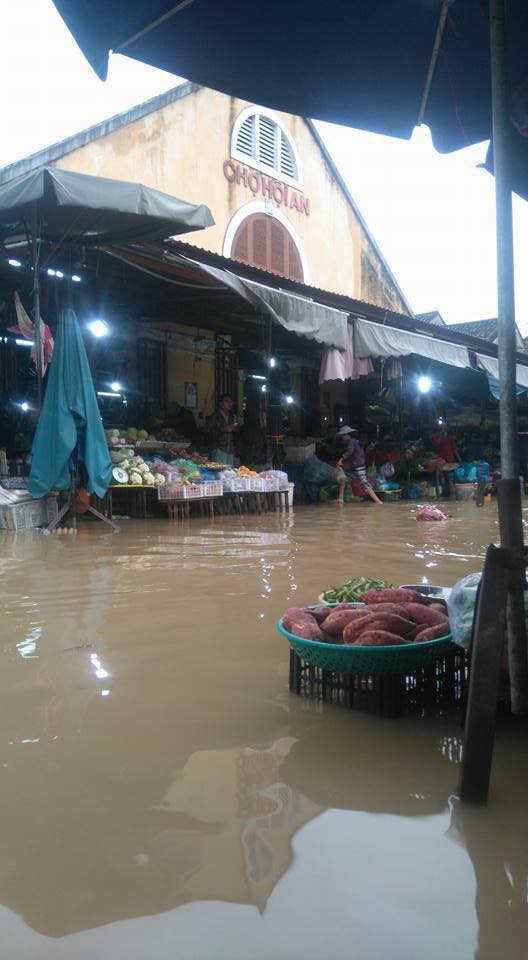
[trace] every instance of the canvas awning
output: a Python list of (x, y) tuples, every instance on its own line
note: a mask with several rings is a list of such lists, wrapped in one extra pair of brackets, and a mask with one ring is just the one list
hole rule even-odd
[[(283, 328), (300, 336), (315, 340), (321, 344), (343, 350), (347, 348), (348, 313), (326, 306), (315, 301), (280, 289), (270, 287), (237, 275), (231, 272), (196, 261), (191, 261), (197, 266), (220, 283), (223, 283), (254, 306), (259, 308)], [(165, 258), (170, 261), (170, 255)]]
[[(499, 397), (499, 366), (498, 359), (477, 353), (477, 360), (479, 365), (488, 376), (490, 384), (490, 389), (493, 395)], [(518, 364), (516, 366), (516, 377), (517, 393), (528, 391), (528, 368)]]
[(193, 204), (138, 183), (132, 183), (47, 167), (43, 167), (15, 181), (0, 186), (0, 236), (5, 237), (31, 222), (33, 205), (37, 203), (41, 239), (52, 241), (79, 241), (84, 244), (123, 243), (162, 239), (208, 227), (215, 222), (207, 206)]
[(471, 366), (467, 347), (438, 339), (438, 331), (436, 327), (434, 337), (372, 322), (357, 317), (354, 321), (354, 354), (356, 358), (379, 357), (385, 358), (408, 356), (413, 354), (453, 366), (463, 368)]

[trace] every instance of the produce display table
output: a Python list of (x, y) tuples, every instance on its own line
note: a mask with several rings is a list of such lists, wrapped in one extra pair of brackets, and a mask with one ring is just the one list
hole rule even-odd
[(201, 516), (259, 514), (280, 510), (288, 508), (288, 490), (268, 492), (225, 492), (222, 496), (161, 501), (159, 503), (167, 506), (168, 515), (170, 519), (185, 519), (196, 515)]
[(114, 511), (121, 515), (125, 514), (136, 519), (145, 519), (148, 513), (147, 508), (149, 490), (151, 495), (157, 493), (157, 489), (149, 485), (134, 485), (125, 484), (121, 485), (109, 486), (103, 500), (98, 500), (98, 507), (106, 517), (112, 518)]
[(123, 485), (109, 486), (103, 501), (93, 497), (95, 504), (105, 516), (110, 518), (115, 514), (128, 516), (135, 519), (145, 519), (154, 513), (165, 512), (169, 519), (186, 519), (192, 516), (208, 516), (238, 514), (259, 514), (288, 509), (288, 489), (266, 492), (227, 492), (220, 496), (199, 497), (186, 499), (157, 500), (157, 488), (149, 485)]
[(288, 508), (288, 489), (270, 492), (238, 492), (224, 493), (219, 506), (219, 512), (223, 514), (261, 514), (267, 512), (272, 512)]
[(193, 516), (205, 516), (214, 517), (216, 508), (219, 501), (224, 498), (220, 496), (212, 496), (199, 498), (164, 500), (160, 500), (159, 505), (162, 509), (167, 507), (167, 514), (169, 519), (187, 519)]

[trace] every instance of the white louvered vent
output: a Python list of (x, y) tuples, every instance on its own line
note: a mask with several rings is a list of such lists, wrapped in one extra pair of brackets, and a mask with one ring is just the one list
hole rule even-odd
[(256, 168), (295, 182), (299, 181), (299, 171), (293, 146), (287, 135), (275, 121), (266, 115), (255, 113), (247, 116), (241, 124), (236, 135), (235, 151), (233, 155), (254, 160)]
[(258, 134), (258, 160), (272, 169), (276, 171), (278, 167), (277, 158), (277, 133), (278, 129), (275, 123), (266, 117), (259, 115)]
[(280, 131), (280, 171), (283, 175), (292, 179), (297, 179), (298, 175), (297, 166), (293, 152), (289, 143), (286, 137), (282, 131)]
[(238, 134), (236, 144), (236, 148), (238, 152), (246, 156), (251, 157), (255, 157), (255, 127), (256, 115), (252, 115), (247, 117), (241, 125)]

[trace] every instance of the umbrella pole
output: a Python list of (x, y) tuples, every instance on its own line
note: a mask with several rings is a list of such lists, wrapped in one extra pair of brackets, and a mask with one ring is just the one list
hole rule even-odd
[(42, 400), (42, 341), (40, 319), (40, 296), (39, 273), (39, 249), (38, 226), (38, 210), (37, 201), (34, 201), (32, 208), (32, 245), (33, 277), (34, 312), (35, 335), (35, 347), (37, 378), (37, 402), (38, 408), (40, 411)]
[(499, 504), (501, 545), (512, 552), (519, 568), (511, 574), (507, 613), (507, 627), (512, 713), (525, 715), (528, 711), (528, 662), (523, 590), (525, 583), (523, 556), (524, 547), (519, 472), (516, 378), (516, 338), (514, 284), (514, 255), (512, 201), (509, 142), (510, 138), (509, 103), (505, 62), (505, 0), (490, 0), (490, 36), (492, 96), (493, 142), (496, 201), (496, 220), (499, 357), (501, 470), (503, 489)]
[(502, 478), (498, 487), (499, 522), (502, 550), (489, 548), (482, 578), (472, 645), (470, 684), (464, 733), (464, 743), (459, 796), (463, 801), (482, 803), (487, 801), (490, 778), (504, 631), (501, 622), (501, 611), (506, 605), (506, 623), (512, 713), (520, 715), (528, 713), (528, 675), (524, 596), (525, 575), (522, 515), (518, 462), (516, 372), (516, 344), (512, 199), (509, 166), (509, 118), (505, 55), (505, 0), (489, 0), (493, 140), (496, 205), (497, 280), (498, 300), (501, 470)]

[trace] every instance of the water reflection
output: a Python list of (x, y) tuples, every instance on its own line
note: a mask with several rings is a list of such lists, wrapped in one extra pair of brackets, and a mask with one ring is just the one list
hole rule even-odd
[(0, 931), (8, 960), (66, 960), (126, 956), (131, 960), (171, 960), (176, 955), (199, 959), (316, 960), (349, 954), (351, 942), (358, 956), (411, 960), (519, 958), (526, 927), (527, 862), (524, 824), (528, 760), (522, 737), (499, 728), (492, 802), (486, 810), (461, 809), (450, 797), (456, 789), (461, 746), (458, 718), (435, 722), (388, 721), (305, 702), (287, 692), (287, 649), (274, 630), (274, 619), (289, 602), (312, 602), (326, 585), (362, 573), (398, 582), (450, 582), (479, 567), (487, 543), (495, 537), (496, 513), (467, 504), (452, 505), (453, 519), (439, 527), (416, 522), (406, 504), (384, 510), (354, 507), (336, 514), (334, 507), (192, 524), (129, 523), (119, 537), (102, 537), (96, 528), (82, 527), (77, 538), (14, 537), (0, 533), (3, 633), (0, 678), (0, 833), (2, 845), (0, 864)]

